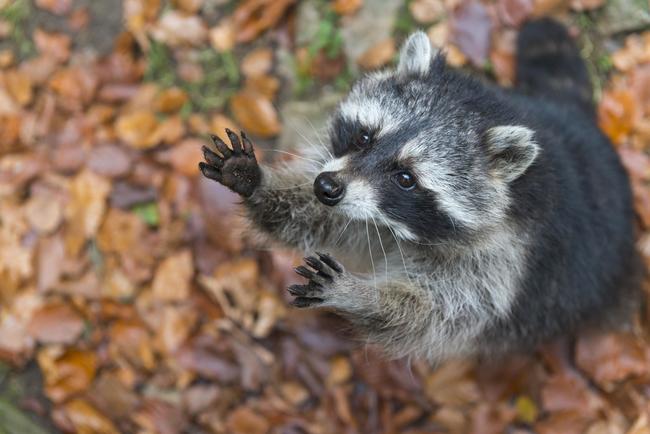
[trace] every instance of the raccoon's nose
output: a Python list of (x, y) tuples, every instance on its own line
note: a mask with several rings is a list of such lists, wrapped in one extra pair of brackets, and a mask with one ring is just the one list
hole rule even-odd
[(322, 172), (316, 178), (314, 184), (314, 192), (319, 201), (326, 205), (332, 206), (337, 204), (343, 198), (345, 191), (345, 186), (336, 180), (333, 172)]

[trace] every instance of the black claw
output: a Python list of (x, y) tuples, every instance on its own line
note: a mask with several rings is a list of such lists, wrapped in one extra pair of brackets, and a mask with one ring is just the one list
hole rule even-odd
[(216, 181), (221, 182), (222, 176), (221, 172), (218, 169), (203, 162), (199, 162), (199, 169), (202, 173), (205, 176)]
[(205, 160), (211, 165), (216, 167), (219, 168), (223, 167), (224, 162), (222, 158), (206, 146), (203, 146), (202, 149), (204, 156)]
[(229, 158), (232, 154), (233, 153), (228, 147), (218, 136), (214, 135), (211, 134), (210, 136), (218, 151), (222, 154), (224, 158)]
[(254, 155), (254, 151), (253, 146), (249, 138), (248, 137), (244, 132), (245, 131), (240, 131), (241, 139), (242, 137), (243, 147), (244, 153), (250, 156)]
[(314, 257), (305, 257), (304, 260), (309, 266), (318, 271), (324, 271), (323, 263)]
[(316, 252), (320, 259), (331, 268), (338, 273), (342, 273), (343, 272), (343, 268), (341, 264), (328, 254), (324, 253)]
[(299, 266), (294, 268), (294, 271), (301, 276), (306, 278), (311, 280), (314, 276), (314, 272), (310, 270), (303, 266)]
[(225, 130), (230, 140), (232, 148), (233, 151), (236, 155), (241, 153), (242, 151), (241, 143), (239, 137), (231, 130), (227, 128)]
[(299, 308), (303, 308), (310, 307), (315, 304), (319, 304), (323, 302), (323, 300), (319, 298), (297, 297), (290, 303), (294, 306)]

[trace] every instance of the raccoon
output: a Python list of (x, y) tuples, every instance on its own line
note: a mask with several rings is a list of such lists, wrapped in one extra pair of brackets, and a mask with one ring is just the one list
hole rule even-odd
[(308, 281), (288, 288), (298, 308), (327, 308), (347, 318), (368, 341), (381, 345), (390, 355), (423, 357), (435, 362), (449, 358), (499, 354), (529, 348), (561, 334), (573, 333), (581, 327), (624, 319), (637, 298), (639, 264), (634, 245), (634, 215), (628, 178), (608, 139), (597, 129), (589, 75), (574, 43), (564, 26), (547, 19), (525, 24), (518, 38), (517, 80), (513, 90), (501, 88), (447, 67), (444, 54), (434, 50), (424, 32), (413, 33), (403, 45), (396, 69), (368, 74), (356, 83), (331, 118), (328, 147), (276, 170), (257, 163), (250, 139), (227, 130), (231, 148), (213, 135), (216, 152), (205, 147), (201, 173), (240, 194), (250, 225), (270, 239), (311, 253), (295, 271)]

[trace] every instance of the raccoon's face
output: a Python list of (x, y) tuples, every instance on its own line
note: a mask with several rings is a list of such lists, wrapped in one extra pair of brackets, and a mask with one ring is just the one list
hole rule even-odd
[(423, 242), (462, 238), (504, 221), (509, 203), (509, 184), (522, 176), (537, 156), (538, 148), (532, 140), (533, 131), (525, 127), (502, 124), (490, 112), (489, 96), (480, 84), (446, 68), (443, 57), (434, 53), (426, 34), (419, 32), (411, 36), (402, 49), (397, 71), (377, 73), (367, 76), (355, 85), (332, 119), (330, 135), (334, 159), (326, 163), (314, 183), (315, 196), (324, 204), (331, 206), (353, 219), (372, 221), (391, 228), (400, 238)]

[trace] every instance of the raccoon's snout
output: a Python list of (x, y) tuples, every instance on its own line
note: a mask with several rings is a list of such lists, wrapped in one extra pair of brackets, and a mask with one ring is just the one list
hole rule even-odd
[(335, 172), (322, 172), (316, 178), (314, 184), (314, 192), (319, 201), (328, 206), (333, 206), (340, 202), (345, 193), (345, 186), (335, 178)]

